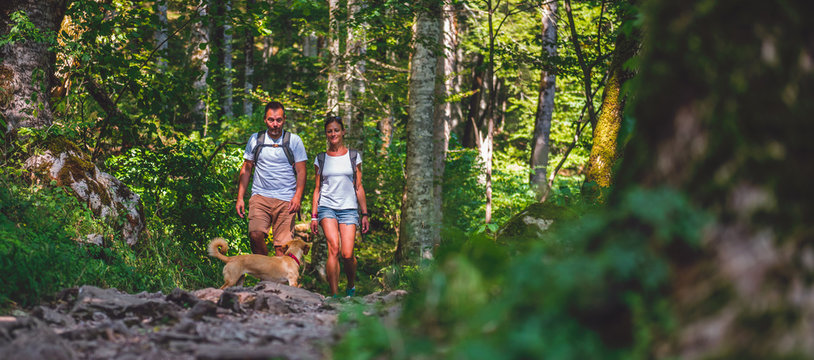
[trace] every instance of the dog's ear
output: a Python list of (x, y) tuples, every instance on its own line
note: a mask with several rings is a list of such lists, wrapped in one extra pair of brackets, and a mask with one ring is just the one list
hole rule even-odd
[(289, 245), (287, 244), (286, 244), (282, 246), (282, 250), (284, 254), (287, 253), (288, 249), (289, 249)]

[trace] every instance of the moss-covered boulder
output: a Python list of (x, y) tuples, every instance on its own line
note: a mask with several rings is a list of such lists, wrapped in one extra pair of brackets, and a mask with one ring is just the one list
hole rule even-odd
[(498, 243), (508, 243), (513, 242), (518, 239), (538, 239), (544, 237), (545, 234), (553, 225), (561, 220), (575, 219), (578, 215), (576, 212), (568, 208), (548, 203), (534, 203), (509, 219), (496, 233), (496, 238)]
[(35, 177), (42, 180), (55, 181), (57, 185), (72, 189), (74, 195), (82, 201), (86, 202), (95, 215), (103, 219), (119, 231), (128, 245), (136, 244), (140, 233), (145, 228), (143, 210), (139, 195), (133, 192), (116, 178), (102, 171), (97, 167), (72, 143), (62, 138), (49, 143), (44, 153), (32, 156), (27, 159), (24, 166)]

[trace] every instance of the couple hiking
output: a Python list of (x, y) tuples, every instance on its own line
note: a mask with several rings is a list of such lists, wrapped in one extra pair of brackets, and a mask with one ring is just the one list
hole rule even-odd
[[(244, 152), (244, 162), (240, 170), (236, 209), (239, 216), (244, 218), (246, 208), (244, 197), (253, 169), (252, 191), (248, 206), (248, 227), (251, 249), (254, 254), (268, 255), (266, 240), (270, 227), (273, 232), (274, 256), (283, 256), (283, 246), (292, 240), (295, 217), (300, 211), (305, 185), (307, 155), (301, 138), (284, 130), (285, 118), (285, 108), (281, 103), (274, 101), (266, 105), (263, 119), (268, 129), (251, 135)], [(330, 116), (325, 119), (324, 129), (328, 144), (327, 151), (317, 155), (314, 162), (315, 172), (315, 187), (312, 200), (310, 229), (315, 234), (321, 225), (327, 241), (328, 251), (326, 274), (332, 296), (336, 296), (339, 276), (339, 256), (341, 255), (347, 280), (346, 295), (353, 296), (355, 292), (356, 259), (353, 253), (356, 229), (360, 224), (363, 234), (369, 230), (369, 220), (361, 175), (361, 156), (354, 150), (348, 149), (344, 143), (345, 128), (339, 117)]]

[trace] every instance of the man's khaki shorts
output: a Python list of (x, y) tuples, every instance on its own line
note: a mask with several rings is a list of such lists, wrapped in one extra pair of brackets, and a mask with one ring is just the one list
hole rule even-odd
[(248, 215), (249, 223), (248, 228), (250, 232), (257, 231), (268, 234), (271, 227), (273, 238), (273, 242), (274, 246), (279, 246), (287, 244), (293, 237), (293, 231), (296, 213), (288, 213), (290, 202), (258, 195), (254, 195), (250, 198), (248, 206), (249, 210)]

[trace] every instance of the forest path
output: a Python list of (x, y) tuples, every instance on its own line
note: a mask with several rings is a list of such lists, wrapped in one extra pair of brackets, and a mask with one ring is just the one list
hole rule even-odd
[(13, 316), (0, 317), (0, 359), (265, 359), (269, 358), (308, 359), (331, 358), (330, 348), (342, 335), (335, 330), (339, 312), (343, 306), (356, 303), (379, 307), (381, 316), (395, 316), (400, 308), (400, 300), (406, 292), (376, 293), (364, 297), (335, 301), (305, 290), (268, 282), (262, 282), (251, 288), (236, 287), (224, 290), (209, 288), (189, 292), (178, 289), (167, 295), (156, 293), (127, 294), (111, 289), (86, 286), (64, 290), (52, 304), (38, 306), (29, 313), (18, 312)]

